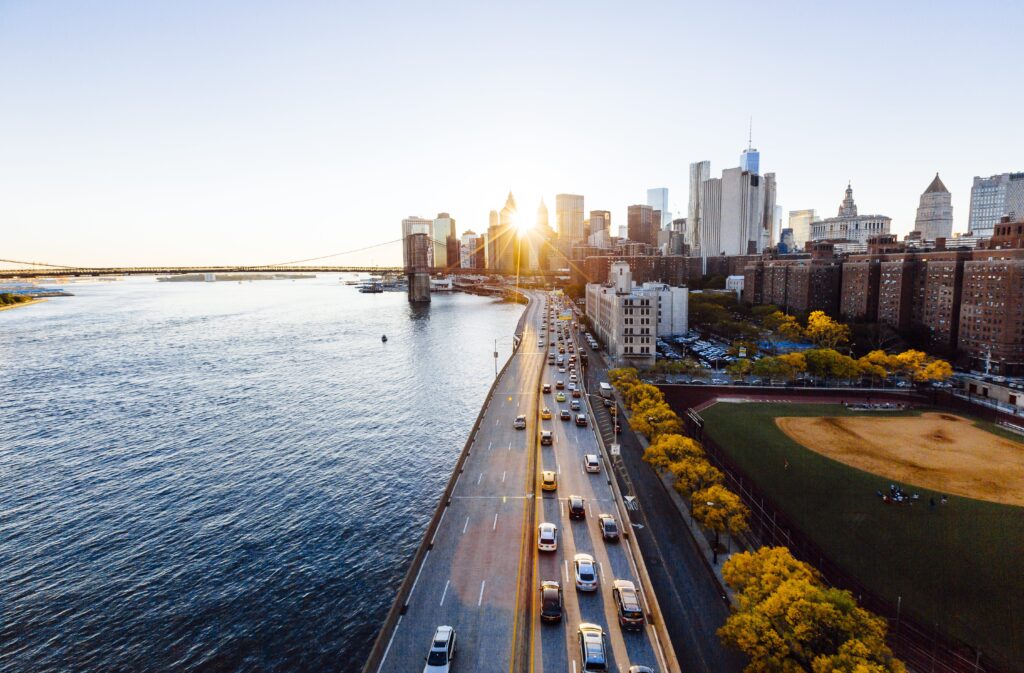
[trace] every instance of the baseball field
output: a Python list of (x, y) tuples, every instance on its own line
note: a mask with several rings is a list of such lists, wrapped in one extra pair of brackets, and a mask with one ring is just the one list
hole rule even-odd
[[(705, 437), (712, 439), (825, 554), (866, 586), (924, 624), (933, 624), (1003, 663), (1007, 670), (1024, 672), (1024, 461), (1024, 442), (1012, 434), (962, 416), (936, 412), (855, 412), (836, 404), (718, 403), (700, 412), (705, 421)], [(879, 496), (890, 493), (890, 485), (899, 486), (907, 497), (900, 503), (886, 502)]]

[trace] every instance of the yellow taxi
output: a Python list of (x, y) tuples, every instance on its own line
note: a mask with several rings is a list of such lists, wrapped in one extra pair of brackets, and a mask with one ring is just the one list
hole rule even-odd
[(543, 491), (555, 491), (557, 488), (557, 484), (556, 473), (553, 471), (543, 471), (541, 477), (541, 487)]
[(545, 406), (541, 411), (541, 420), (550, 420), (552, 417), (552, 412)]

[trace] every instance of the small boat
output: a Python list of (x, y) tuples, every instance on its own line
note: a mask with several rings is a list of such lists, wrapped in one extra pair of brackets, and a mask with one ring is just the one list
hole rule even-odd
[(381, 340), (384, 344), (385, 343), (389, 340), (388, 339), (386, 335), (382, 335)]

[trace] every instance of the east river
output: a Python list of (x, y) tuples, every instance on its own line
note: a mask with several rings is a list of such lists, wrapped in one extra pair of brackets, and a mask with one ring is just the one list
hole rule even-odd
[(467, 295), (436, 296), (430, 307), (412, 308), (401, 293), (361, 294), (332, 275), (310, 280), (160, 284), (150, 277), (70, 286), (75, 295), (0, 313), (0, 670), (14, 673), (44, 671), (359, 671), (494, 376), (494, 338), (503, 364), (523, 307)]

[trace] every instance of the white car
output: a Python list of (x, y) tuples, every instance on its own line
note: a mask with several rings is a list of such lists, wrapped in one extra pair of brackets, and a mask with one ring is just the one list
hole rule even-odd
[(557, 551), (557, 528), (553, 523), (545, 522), (539, 525), (538, 530), (538, 549), (541, 551)]
[(583, 553), (574, 555), (573, 563), (576, 588), (581, 591), (596, 591), (598, 588), (599, 580), (597, 572), (597, 567), (592, 556)]
[(591, 473), (599, 473), (601, 470), (600, 460), (596, 454), (586, 454), (583, 459), (586, 472)]
[(515, 429), (525, 429), (527, 424), (527, 420), (525, 415), (518, 415), (515, 420), (513, 424)]
[(581, 663), (581, 672), (587, 673), (603, 672), (608, 670), (608, 666), (605, 636), (602, 629), (599, 625), (590, 623), (581, 623), (578, 630), (578, 641), (580, 649)]
[(435, 632), (430, 650), (426, 658), (426, 664), (423, 670), (424, 673), (448, 673), (451, 667), (451, 663), (455, 656), (456, 651), (455, 647), (456, 637), (453, 627), (443, 625), (437, 627)]

